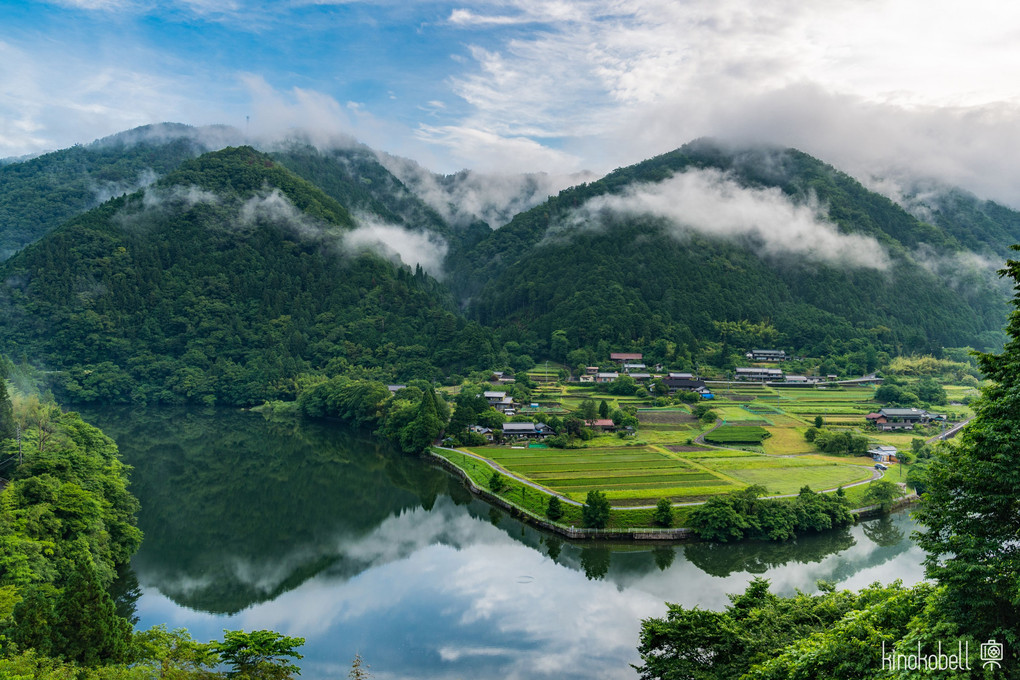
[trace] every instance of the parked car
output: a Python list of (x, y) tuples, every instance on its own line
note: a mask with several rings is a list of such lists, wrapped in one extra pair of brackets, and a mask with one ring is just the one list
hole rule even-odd
[(883, 471), (887, 470), (888, 468), (887, 466), (881, 463), (876, 463), (874, 467), (878, 470)]

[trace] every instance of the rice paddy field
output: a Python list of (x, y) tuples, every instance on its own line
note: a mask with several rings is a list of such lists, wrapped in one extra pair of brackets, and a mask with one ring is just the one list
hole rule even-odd
[(652, 446), (625, 446), (591, 449), (519, 449), (507, 447), (478, 447), (470, 450), (491, 460), (507, 470), (533, 481), (552, 491), (582, 502), (590, 489), (604, 491), (615, 505), (649, 505), (664, 497), (685, 501), (701, 500), (716, 493), (734, 490), (743, 485), (702, 465)]

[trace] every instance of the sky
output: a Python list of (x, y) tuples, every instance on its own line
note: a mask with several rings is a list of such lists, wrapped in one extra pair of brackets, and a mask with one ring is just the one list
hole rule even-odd
[(81, 143), (147, 123), (229, 124), (260, 137), (302, 129), (324, 138), (347, 134), (379, 150), (413, 159), (444, 174), (466, 168), (488, 172), (602, 173), (665, 152), (700, 137), (797, 147), (894, 196), (906, 179), (924, 177), (958, 186), (1020, 208), (1020, 6), (995, 0), (825, 0), (482, 0), (469, 3), (423, 0), (60, 0), (37, 2), (0, 1), (0, 157), (34, 154)]

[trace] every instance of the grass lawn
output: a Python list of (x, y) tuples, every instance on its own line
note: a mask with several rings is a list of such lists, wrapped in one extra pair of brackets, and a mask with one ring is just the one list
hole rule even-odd
[(926, 440), (930, 435), (909, 431), (904, 432), (868, 432), (869, 438), (881, 444), (894, 446), (900, 450), (910, 450), (912, 440), (918, 438)]
[(762, 442), (765, 453), (773, 455), (786, 455), (804, 453), (810, 453), (816, 450), (813, 445), (805, 440), (802, 431), (807, 428), (798, 429), (791, 427), (768, 427), (768, 431), (773, 435)]

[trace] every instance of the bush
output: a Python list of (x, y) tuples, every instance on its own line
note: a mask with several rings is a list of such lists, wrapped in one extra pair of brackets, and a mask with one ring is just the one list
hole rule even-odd
[(671, 527), (674, 520), (672, 510), (672, 505), (668, 499), (662, 498), (657, 503), (656, 508), (653, 514), (653, 521), (660, 526), (667, 527)]
[(462, 434), (459, 438), (462, 444), (466, 446), (485, 446), (488, 442), (485, 436), (477, 432), (469, 431)]
[(564, 513), (560, 499), (555, 496), (551, 496), (548, 502), (546, 513), (547, 517), (551, 520), (556, 521), (563, 517)]
[(610, 504), (604, 492), (594, 490), (590, 490), (587, 495), (585, 504), (582, 508), (582, 522), (584, 527), (588, 528), (603, 529), (608, 525), (610, 514)]
[(497, 493), (503, 490), (506, 486), (506, 479), (498, 472), (494, 471), (489, 481), (489, 487), (493, 492)]

